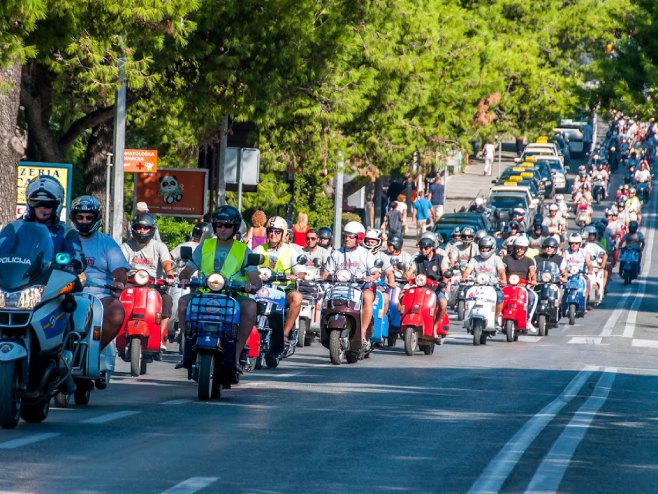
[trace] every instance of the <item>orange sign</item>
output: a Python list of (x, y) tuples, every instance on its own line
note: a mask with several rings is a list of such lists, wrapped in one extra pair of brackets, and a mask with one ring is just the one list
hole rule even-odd
[(161, 169), (155, 173), (138, 173), (136, 183), (135, 202), (145, 202), (151, 213), (173, 216), (180, 216), (201, 217), (205, 212), (207, 189), (207, 170), (191, 169)]
[(129, 173), (152, 173), (157, 171), (158, 151), (154, 150), (128, 149), (124, 149), (124, 172)]

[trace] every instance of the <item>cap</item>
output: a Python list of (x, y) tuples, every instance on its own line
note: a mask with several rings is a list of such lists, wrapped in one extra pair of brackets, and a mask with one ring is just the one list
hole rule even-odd
[(149, 210), (148, 206), (147, 206), (146, 202), (137, 202), (136, 206), (136, 210), (142, 212), (148, 212)]

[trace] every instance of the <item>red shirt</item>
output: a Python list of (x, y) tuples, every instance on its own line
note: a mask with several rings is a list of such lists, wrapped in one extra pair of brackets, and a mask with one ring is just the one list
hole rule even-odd
[(293, 243), (298, 245), (302, 247), (306, 247), (307, 243), (306, 242), (306, 236), (307, 232), (312, 228), (308, 227), (303, 231), (301, 232), (297, 231), (296, 227), (293, 227)]

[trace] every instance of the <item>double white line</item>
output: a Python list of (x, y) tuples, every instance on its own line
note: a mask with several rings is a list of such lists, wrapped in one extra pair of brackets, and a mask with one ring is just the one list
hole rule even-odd
[[(469, 494), (487, 494), (498, 493), (509, 476), (527, 449), (563, 408), (577, 396), (594, 371), (599, 370), (597, 366), (587, 366), (578, 373), (556, 399), (531, 418), (507, 443), (488, 465), (480, 477), (469, 490)], [(538, 492), (545, 494), (556, 492), (577, 447), (582, 440), (594, 417), (606, 400), (616, 376), (617, 368), (605, 368), (591, 395), (576, 413), (565, 429), (544, 458), (528, 486), (526, 494)]]

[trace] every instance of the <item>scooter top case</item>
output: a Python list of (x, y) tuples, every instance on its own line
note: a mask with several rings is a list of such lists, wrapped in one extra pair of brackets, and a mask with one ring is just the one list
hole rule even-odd
[(73, 363), (72, 373), (73, 377), (79, 378), (98, 379), (100, 376), (100, 364), (103, 310), (102, 302), (95, 295), (85, 292), (80, 292), (75, 294), (75, 298), (77, 307), (73, 315), (74, 330), (80, 334), (80, 351)]

